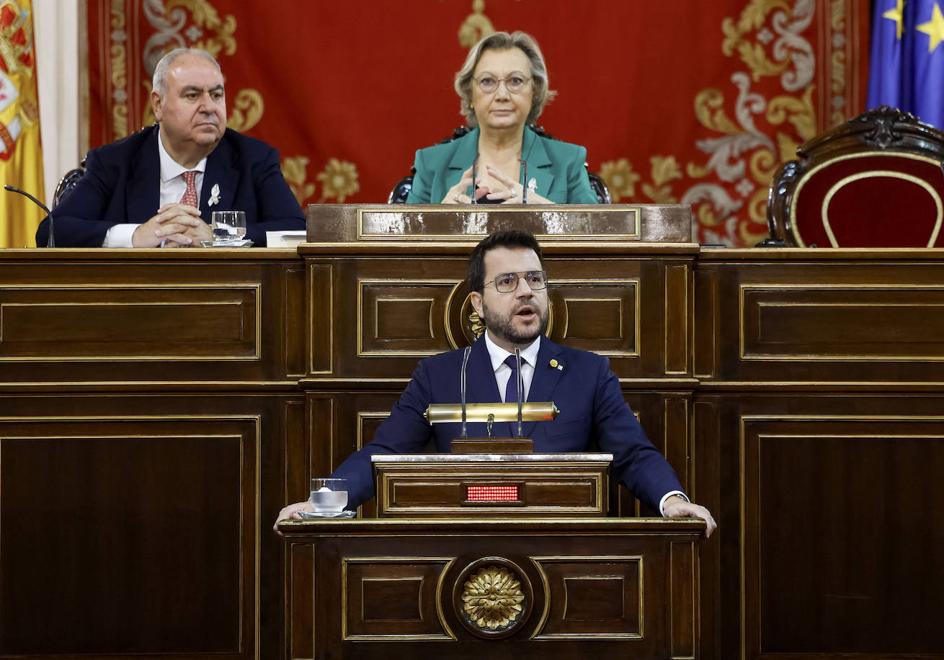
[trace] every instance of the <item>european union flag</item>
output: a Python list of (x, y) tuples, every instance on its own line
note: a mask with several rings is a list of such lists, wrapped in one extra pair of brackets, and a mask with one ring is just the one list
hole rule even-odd
[(876, 0), (874, 4), (873, 29), (868, 100), (868, 107), (873, 108), (884, 104), (914, 113), (923, 121), (944, 130), (944, 9), (944, 0)]

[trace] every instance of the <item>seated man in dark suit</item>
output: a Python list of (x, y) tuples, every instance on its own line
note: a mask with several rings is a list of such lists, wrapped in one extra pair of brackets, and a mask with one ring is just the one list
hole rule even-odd
[[(202, 240), (212, 240), (209, 222), (213, 210), (237, 210), (246, 212), (247, 236), (257, 247), (266, 245), (265, 231), (305, 229), (303, 213), (280, 172), (278, 152), (266, 144), (226, 128), (224, 80), (218, 62), (207, 52), (195, 49), (175, 49), (163, 57), (155, 67), (151, 104), (158, 123), (119, 141), (88, 152), (85, 175), (54, 211), (56, 246), (67, 247), (199, 247)], [(49, 220), (42, 222), (35, 237), (39, 246), (48, 244)]]
[[(525, 435), (533, 439), (536, 452), (583, 452), (595, 441), (600, 450), (614, 455), (612, 474), (644, 502), (668, 517), (699, 517), (707, 522), (706, 536), (716, 528), (709, 510), (688, 501), (673, 469), (649, 441), (622, 396), (618, 378), (610, 371), (607, 359), (590, 352), (557, 345), (544, 336), (548, 313), (547, 283), (540, 246), (531, 234), (513, 230), (494, 233), (479, 243), (470, 257), (468, 277), (472, 303), (487, 330), (472, 346), (466, 370), (469, 403), (517, 400), (517, 382), (515, 360), (507, 361), (517, 347), (521, 352), (525, 401), (554, 401), (562, 412), (555, 421), (525, 425)], [(348, 508), (355, 508), (374, 495), (371, 455), (377, 453), (414, 453), (422, 451), (432, 436), (441, 452), (448, 452), (451, 440), (459, 435), (459, 424), (428, 425), (423, 415), (430, 403), (458, 403), (463, 349), (431, 357), (420, 362), (407, 388), (370, 443), (346, 459), (331, 476), (348, 480)], [(309, 502), (285, 506), (278, 519), (299, 518), (298, 511), (314, 509)], [(469, 436), (486, 436), (485, 424), (468, 424)], [(502, 429), (498, 423), (497, 435), (513, 435), (512, 428)]]

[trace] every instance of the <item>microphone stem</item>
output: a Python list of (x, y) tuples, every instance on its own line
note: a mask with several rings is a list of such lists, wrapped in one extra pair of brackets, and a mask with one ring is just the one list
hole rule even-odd
[(515, 351), (516, 362), (517, 390), (517, 403), (518, 407), (517, 424), (517, 437), (522, 437), (523, 435), (522, 423), (523, 409), (523, 377), (521, 371), (521, 361), (520, 350), (516, 348)]

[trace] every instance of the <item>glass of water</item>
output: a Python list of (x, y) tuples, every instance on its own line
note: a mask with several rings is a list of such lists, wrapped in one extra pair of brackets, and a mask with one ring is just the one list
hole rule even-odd
[(311, 482), (311, 491), (309, 500), (312, 504), (316, 512), (333, 514), (340, 513), (348, 503), (348, 487), (346, 479), (330, 478), (313, 478)]
[(215, 244), (237, 243), (243, 240), (246, 234), (246, 216), (244, 211), (213, 211), (211, 217), (211, 227)]

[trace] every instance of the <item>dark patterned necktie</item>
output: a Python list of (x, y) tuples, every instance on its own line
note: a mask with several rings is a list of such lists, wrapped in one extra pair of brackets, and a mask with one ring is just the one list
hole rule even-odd
[[(505, 390), (504, 402), (508, 403), (513, 402), (517, 402), (517, 394), (518, 376), (515, 355), (509, 355), (504, 362), (511, 370), (511, 374), (508, 380)], [(523, 357), (521, 361), (522, 366), (527, 363)], [(522, 392), (522, 399), (525, 397)]]
[(189, 205), (194, 207), (198, 207), (198, 201), (195, 183), (195, 180), (198, 173), (197, 171), (188, 171), (181, 174), (186, 184), (186, 189), (180, 201), (181, 204)]

